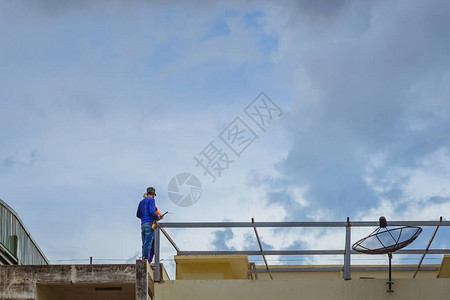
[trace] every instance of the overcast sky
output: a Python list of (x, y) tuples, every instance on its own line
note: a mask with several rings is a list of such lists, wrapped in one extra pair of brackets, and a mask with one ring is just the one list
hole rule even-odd
[[(382, 214), (390, 220), (436, 220), (450, 217), (450, 4), (447, 0), (359, 1), (229, 1), (219, 4), (209, 1), (96, 1), (0, 1), (0, 197), (15, 210), (52, 263), (88, 259), (132, 261), (139, 256), (141, 240), (136, 208), (147, 186), (154, 186), (157, 191), (157, 203), (162, 211), (171, 211), (165, 221), (283, 221), (320, 221), (377, 220)], [(183, 250), (255, 248), (254, 237), (236, 230), (201, 232), (173, 231), (176, 241)], [(330, 240), (328, 231), (274, 230), (261, 230), (265, 248), (341, 248), (345, 240), (338, 233)], [(189, 205), (177, 203), (168, 192), (173, 178), (184, 173), (201, 182), (201, 187)], [(201, 167), (213, 153), (218, 154), (209, 169)], [(184, 195), (190, 191), (184, 183), (178, 194)], [(161, 257), (170, 261), (172, 253), (167, 250)], [(446, 239), (440, 238), (438, 245), (449, 246)]]

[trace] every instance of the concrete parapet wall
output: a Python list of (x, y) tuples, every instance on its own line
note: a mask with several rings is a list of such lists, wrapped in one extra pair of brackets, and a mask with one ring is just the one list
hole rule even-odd
[(450, 292), (450, 279), (394, 279), (393, 293), (387, 293), (387, 280), (377, 279), (355, 279), (351, 280), (335, 279), (301, 279), (299, 280), (188, 280), (169, 281), (159, 284), (155, 284), (155, 300), (174, 300), (193, 299), (200, 300), (259, 299), (281, 299), (285, 300), (289, 299), (322, 300), (326, 299), (335, 300), (381, 300), (385, 299), (398, 300), (448, 299)]
[(54, 285), (63, 284), (68, 285), (97, 283), (95, 284), (103, 284), (118, 283), (123, 284), (130, 283), (134, 284), (136, 279), (136, 265), (126, 264), (128, 265), (51, 265), (33, 266), (29, 265), (25, 266), (0, 266), (0, 299), (28, 300), (33, 299), (38, 299), (37, 293), (38, 285)]
[(289, 299), (321, 300), (325, 299), (340, 300), (396, 300), (449, 299), (450, 291), (450, 278), (394, 278), (393, 293), (387, 293), (387, 279), (356, 279), (348, 280), (328, 278), (257, 280), (170, 280), (166, 279), (160, 283), (152, 283), (152, 269), (148, 263), (143, 261), (137, 261), (135, 265), (62, 265), (40, 266), (0, 266), (0, 300), (97, 300), (101, 299), (116, 300), (147, 300), (151, 297), (155, 300), (180, 300), (184, 299), (207, 300)]

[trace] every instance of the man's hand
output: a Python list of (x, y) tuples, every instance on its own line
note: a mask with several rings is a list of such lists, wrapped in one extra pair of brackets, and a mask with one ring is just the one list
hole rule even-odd
[(164, 216), (162, 215), (160, 215), (158, 220), (162, 220)]

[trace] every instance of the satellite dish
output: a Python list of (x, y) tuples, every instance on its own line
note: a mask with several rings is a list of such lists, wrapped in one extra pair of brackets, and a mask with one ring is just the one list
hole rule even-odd
[(391, 228), (388, 228), (388, 224), (385, 217), (380, 217), (379, 221), (380, 225), (376, 230), (366, 237), (353, 244), (352, 249), (358, 252), (369, 254), (388, 254), (389, 260), (389, 281), (387, 282), (389, 285), (387, 292), (394, 292), (391, 288), (393, 283), (391, 279), (391, 265), (392, 253), (409, 245), (421, 234), (423, 228), (412, 226), (403, 226)]

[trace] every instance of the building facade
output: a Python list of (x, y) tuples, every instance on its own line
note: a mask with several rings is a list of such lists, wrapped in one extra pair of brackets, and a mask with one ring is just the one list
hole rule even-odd
[(0, 265), (48, 265), (49, 261), (45, 256), (26, 228), (16, 212), (0, 198)]

